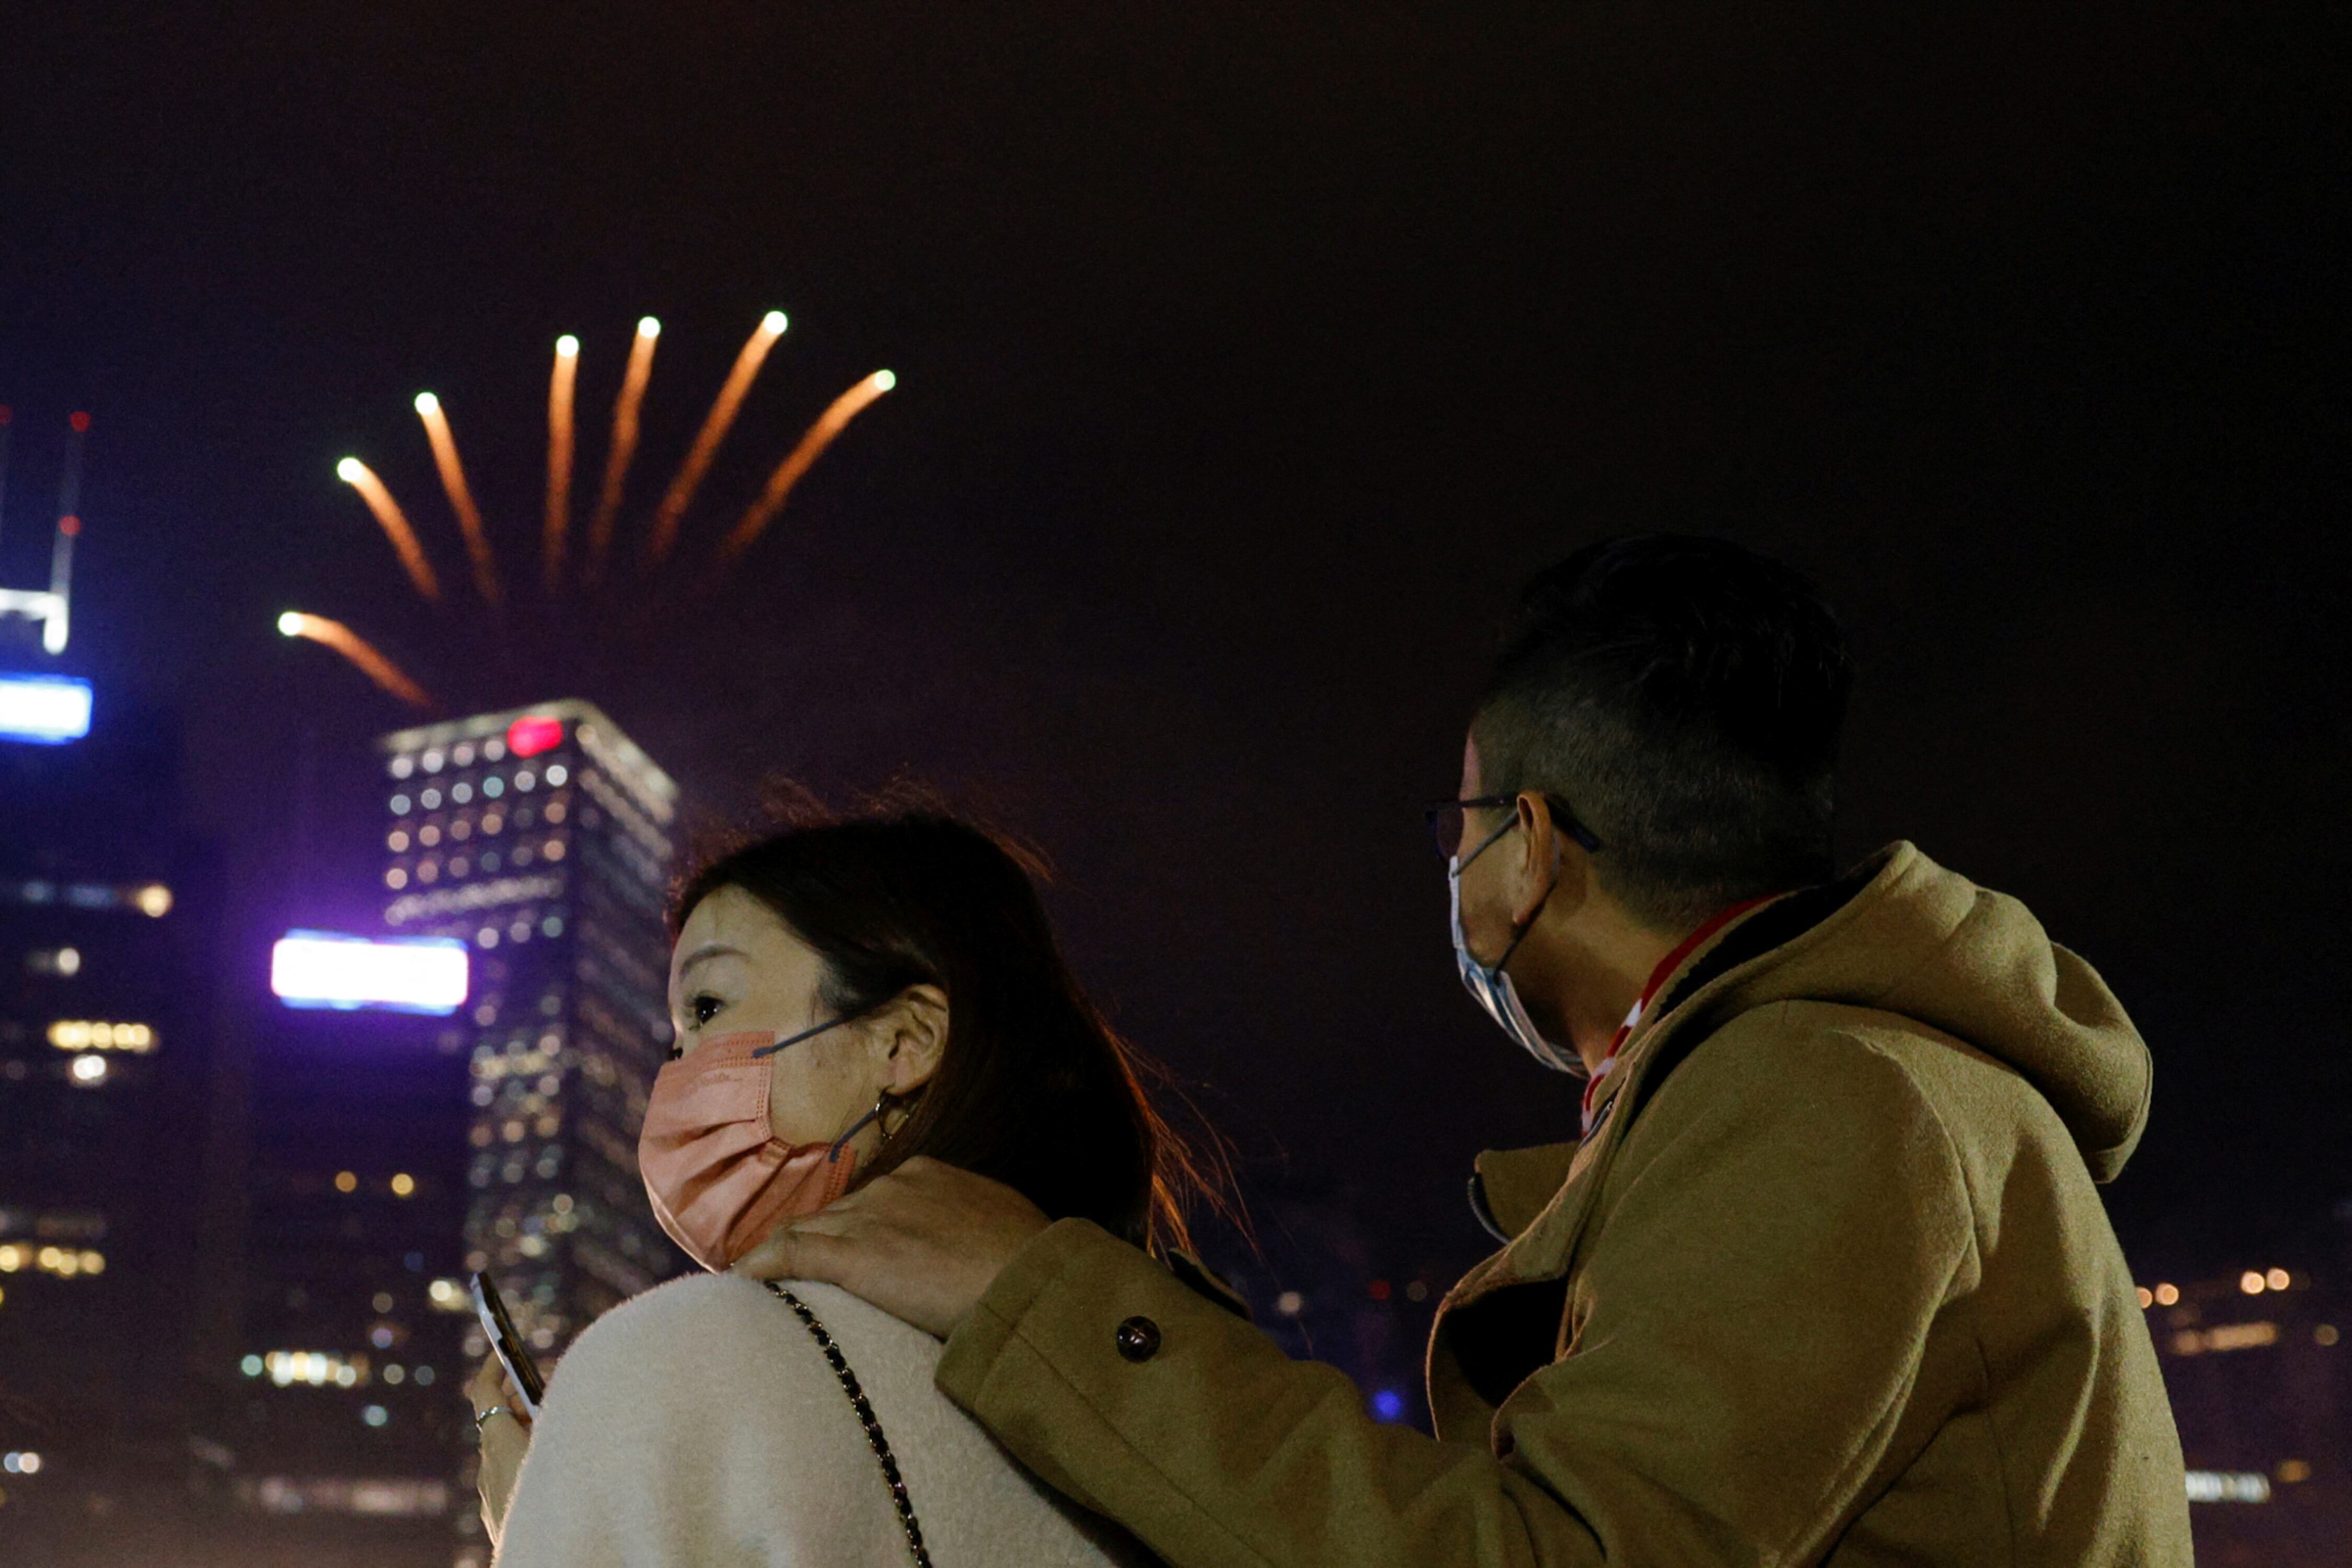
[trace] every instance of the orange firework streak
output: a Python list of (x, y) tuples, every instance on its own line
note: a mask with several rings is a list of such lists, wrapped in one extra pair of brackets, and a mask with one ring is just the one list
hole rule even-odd
[(409, 521), (381, 479), (359, 459), (347, 458), (339, 462), (336, 474), (360, 494), (391, 542), (415, 586), (426, 600), (438, 603), (441, 587)]
[(781, 510), (794, 486), (852, 419), (896, 384), (894, 373), (883, 369), (865, 377), (836, 399), (810, 428), (794, 449), (772, 473), (763, 491), (720, 543), (717, 556), (721, 564), (734, 561), (757, 539)]
[(786, 318), (782, 311), (770, 311), (748, 339), (656, 513), (646, 552), (656, 565), (666, 560), (675, 545), (681, 522), (720, 445), (735, 419), (766, 355), (786, 329)]
[(574, 445), (573, 403), (578, 361), (578, 339), (567, 334), (557, 341), (549, 394), (548, 412), (549, 432), (547, 495), (543, 543), (543, 566), (546, 587), (551, 595), (560, 586), (568, 535)]
[(312, 640), (335, 650), (387, 693), (419, 709), (430, 709), (434, 702), (427, 693), (376, 649), (341, 623), (325, 617), (289, 611), (278, 618), (281, 634)]
[(498, 605), (502, 597), (494, 558), (477, 507), (466, 479), (446, 417), (434, 394), (423, 393), (415, 399), (415, 407), (425, 426), (441, 479), (467, 547), (478, 592), (488, 604)]
[(614, 405), (612, 434), (598, 505), (590, 527), (587, 576), (592, 581), (600, 575), (609, 550), (626, 476), (638, 440), (640, 407), (649, 377), (660, 327), (656, 318), (646, 317), (639, 321), (620, 392)]

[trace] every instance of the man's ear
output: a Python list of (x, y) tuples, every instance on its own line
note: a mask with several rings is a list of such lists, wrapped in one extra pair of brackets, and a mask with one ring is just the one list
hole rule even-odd
[(937, 1072), (947, 1042), (950, 1015), (949, 998), (940, 987), (924, 983), (907, 989), (880, 1016), (883, 1075), (887, 1089), (894, 1098), (908, 1095), (928, 1083)]
[(1549, 801), (1535, 792), (1523, 792), (1517, 795), (1515, 807), (1519, 816), (1519, 850), (1512, 868), (1511, 918), (1515, 926), (1524, 926), (1548, 909), (1555, 914), (1570, 913), (1587, 899), (1590, 867), (1584, 849), (1556, 826)]

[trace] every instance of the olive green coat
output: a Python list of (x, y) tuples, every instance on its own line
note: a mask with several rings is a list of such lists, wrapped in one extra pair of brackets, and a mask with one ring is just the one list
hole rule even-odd
[(1686, 960), (1621, 1053), (1596, 1131), (1580, 1145), (1484, 1157), (1475, 1189), (1507, 1243), (1448, 1293), (1432, 1341), (1427, 1376), (1439, 1439), (1370, 1420), (1359, 1392), (1333, 1369), (1287, 1361), (1260, 1334), (1131, 1248), (1083, 1222), (1057, 1223), (1021, 1254), (949, 1342), (938, 1383), (1050, 1484), (1120, 1521), (1178, 1568), (1513, 1564), (2189, 1564), (2183, 1465), (2148, 1334), (2094, 1183), (2116, 1176), (2145, 1125), (2148, 1054), (2115, 999), (2086, 963), (2051, 942), (2026, 910), (1895, 845), (1840, 884), (1790, 895), (1746, 916)]

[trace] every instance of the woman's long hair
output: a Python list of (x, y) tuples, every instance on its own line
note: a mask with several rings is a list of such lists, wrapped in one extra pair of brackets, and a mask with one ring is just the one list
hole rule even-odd
[(1121, 1039), (1086, 997), (1066, 962), (1032, 878), (1032, 858), (930, 803), (886, 803), (860, 813), (831, 817), (806, 801), (789, 809), (786, 826), (719, 853), (681, 882), (670, 906), (672, 938), (702, 899), (731, 886), (761, 901), (824, 960), (821, 999), (843, 1016), (880, 1005), (916, 984), (936, 984), (949, 997), (950, 1033), (937, 1070), (857, 1185), (924, 1154), (1002, 1182), (1020, 1191), (1052, 1218), (1086, 1217), (1137, 1245), (1160, 1250), (1189, 1246), (1185, 1212), (1197, 1196), (1224, 1209), (1222, 1159), (1198, 1157), (1151, 1105), (1144, 1082), (1161, 1073)]

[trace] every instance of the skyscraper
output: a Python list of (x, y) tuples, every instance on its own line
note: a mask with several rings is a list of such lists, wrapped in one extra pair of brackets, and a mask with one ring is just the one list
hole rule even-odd
[(674, 782), (604, 715), (583, 701), (562, 701), (403, 731), (383, 738), (384, 926), (393, 933), (458, 936), (474, 948), (474, 990), (461, 1016), (467, 1038), (469, 1106), (466, 1263), (496, 1279), (534, 1349), (554, 1351), (606, 1309), (677, 1271), (685, 1261), (652, 1219), (636, 1168), (635, 1142), (649, 1087), (668, 1047), (663, 918), (677, 792)]
[(0, 737), (0, 1500), (26, 1560), (63, 1561), (62, 1542), (90, 1536), (178, 1491), (187, 1449), (187, 1308), (217, 956), (210, 937), (219, 901), (211, 858), (180, 813), (178, 731), (169, 711), (108, 690), (85, 737), (52, 744)]

